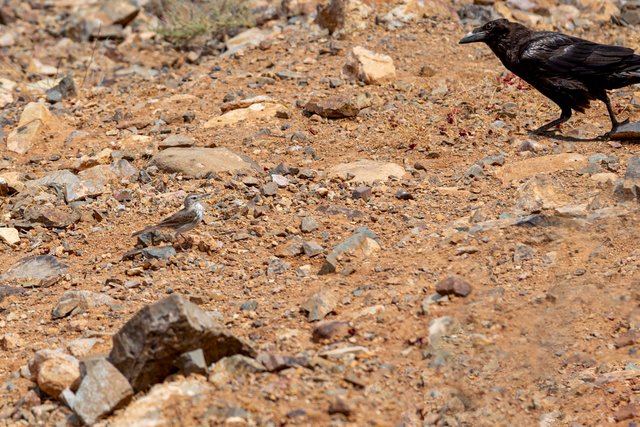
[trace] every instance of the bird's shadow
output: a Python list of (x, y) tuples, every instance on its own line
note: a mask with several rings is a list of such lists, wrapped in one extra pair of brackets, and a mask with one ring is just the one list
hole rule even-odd
[(528, 135), (533, 138), (544, 138), (566, 142), (597, 142), (608, 141), (612, 139), (608, 135), (604, 135), (596, 136), (592, 138), (583, 138), (570, 136), (559, 134), (555, 132), (539, 132), (529, 131)]

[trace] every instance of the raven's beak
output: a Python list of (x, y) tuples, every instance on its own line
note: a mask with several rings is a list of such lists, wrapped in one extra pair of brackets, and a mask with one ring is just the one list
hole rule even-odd
[(487, 33), (483, 31), (472, 30), (474, 31), (469, 32), (466, 36), (459, 41), (459, 44), (464, 44), (477, 42), (481, 42), (485, 40)]

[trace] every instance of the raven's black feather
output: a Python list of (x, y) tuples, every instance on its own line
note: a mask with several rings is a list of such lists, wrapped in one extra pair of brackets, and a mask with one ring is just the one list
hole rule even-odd
[(534, 32), (519, 24), (510, 22), (505, 19), (498, 19), (475, 29), (459, 42), (462, 43), (485, 42), (501, 61), (506, 68), (527, 82), (562, 108), (562, 117), (538, 129), (544, 131), (569, 119), (573, 110), (581, 112), (588, 108), (591, 100), (601, 100), (607, 107), (614, 130), (619, 124), (614, 114), (606, 91), (626, 86), (640, 82), (640, 55), (636, 55), (632, 49), (624, 47), (599, 44), (582, 39), (555, 32)]

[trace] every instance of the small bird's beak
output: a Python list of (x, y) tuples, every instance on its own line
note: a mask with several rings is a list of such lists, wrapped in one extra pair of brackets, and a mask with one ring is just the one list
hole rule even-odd
[(464, 44), (484, 41), (487, 34), (483, 31), (480, 31), (474, 30), (470, 32), (464, 37), (459, 41), (459, 44)]

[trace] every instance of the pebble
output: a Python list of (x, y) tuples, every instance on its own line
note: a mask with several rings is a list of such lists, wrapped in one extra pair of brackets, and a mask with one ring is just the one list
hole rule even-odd
[(458, 277), (454, 276), (449, 276), (449, 277), (441, 281), (436, 284), (436, 292), (441, 295), (455, 295), (461, 297), (465, 297), (470, 294), (472, 289), (470, 284)]

